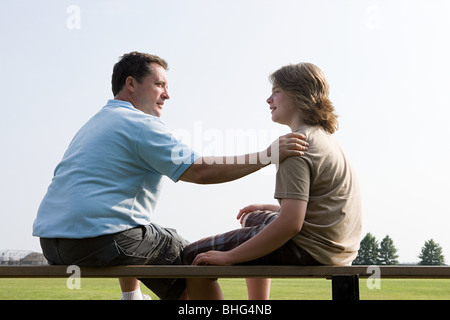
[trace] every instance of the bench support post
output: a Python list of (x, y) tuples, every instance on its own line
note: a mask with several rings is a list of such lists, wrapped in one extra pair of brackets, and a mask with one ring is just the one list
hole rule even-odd
[(332, 300), (359, 300), (359, 275), (333, 275), (332, 278)]

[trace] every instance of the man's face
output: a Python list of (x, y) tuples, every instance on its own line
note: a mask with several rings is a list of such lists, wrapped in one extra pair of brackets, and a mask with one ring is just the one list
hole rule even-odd
[(148, 67), (151, 69), (151, 73), (142, 79), (141, 83), (135, 82), (133, 97), (134, 102), (133, 105), (138, 109), (148, 114), (158, 117), (160, 117), (165, 100), (170, 98), (168, 91), (168, 81), (165, 69), (157, 64), (152, 64)]

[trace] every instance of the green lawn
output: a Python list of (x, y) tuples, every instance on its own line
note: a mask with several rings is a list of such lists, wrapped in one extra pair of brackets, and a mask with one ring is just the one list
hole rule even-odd
[[(105, 300), (119, 300), (121, 295), (117, 279), (81, 279), (81, 289), (68, 289), (66, 285), (66, 279), (0, 279), (0, 300), (19, 299), (47, 299), (56, 300), (60, 299)], [(441, 299), (450, 300), (450, 279), (408, 279), (404, 280), (390, 279), (381, 279), (381, 289), (367, 289), (366, 279), (360, 279), (360, 299), (376, 300), (381, 299), (416, 299), (420, 300), (435, 299)], [(323, 279), (272, 279), (271, 299), (286, 300), (298, 299), (303, 300), (326, 300), (331, 299), (331, 281)], [(226, 299), (234, 300), (247, 298), (245, 279), (221, 279), (220, 283)], [(142, 285), (142, 291), (151, 295), (153, 299), (157, 299), (149, 290)]]

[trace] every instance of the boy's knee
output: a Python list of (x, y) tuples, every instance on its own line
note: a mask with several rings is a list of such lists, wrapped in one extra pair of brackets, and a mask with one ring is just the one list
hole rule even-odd
[(247, 221), (248, 217), (249, 214), (245, 215), (240, 221), (241, 227), (244, 228), (245, 226), (245, 222)]
[(250, 227), (255, 226), (261, 224), (258, 220), (258, 215), (262, 213), (264, 211), (262, 210), (257, 210), (247, 214), (242, 218), (240, 223), (242, 228), (246, 227)]
[(276, 212), (274, 212), (266, 210), (259, 210), (248, 213), (241, 220), (241, 226), (242, 228), (246, 227), (250, 227), (263, 225), (267, 225), (274, 220), (277, 216)]

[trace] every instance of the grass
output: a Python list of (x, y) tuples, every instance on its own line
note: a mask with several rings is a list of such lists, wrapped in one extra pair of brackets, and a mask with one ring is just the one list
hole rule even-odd
[[(67, 289), (66, 279), (0, 279), (0, 300), (118, 300), (122, 297), (117, 279), (81, 279), (81, 289)], [(381, 289), (369, 289), (366, 284), (367, 279), (360, 279), (360, 296), (362, 300), (450, 300), (450, 279), (381, 279)], [(271, 300), (327, 300), (331, 299), (331, 281), (324, 279), (272, 279)], [(219, 279), (220, 283), (226, 299), (233, 300), (247, 299), (247, 293), (244, 279)], [(141, 290), (148, 294), (155, 300), (156, 296), (143, 285)]]

